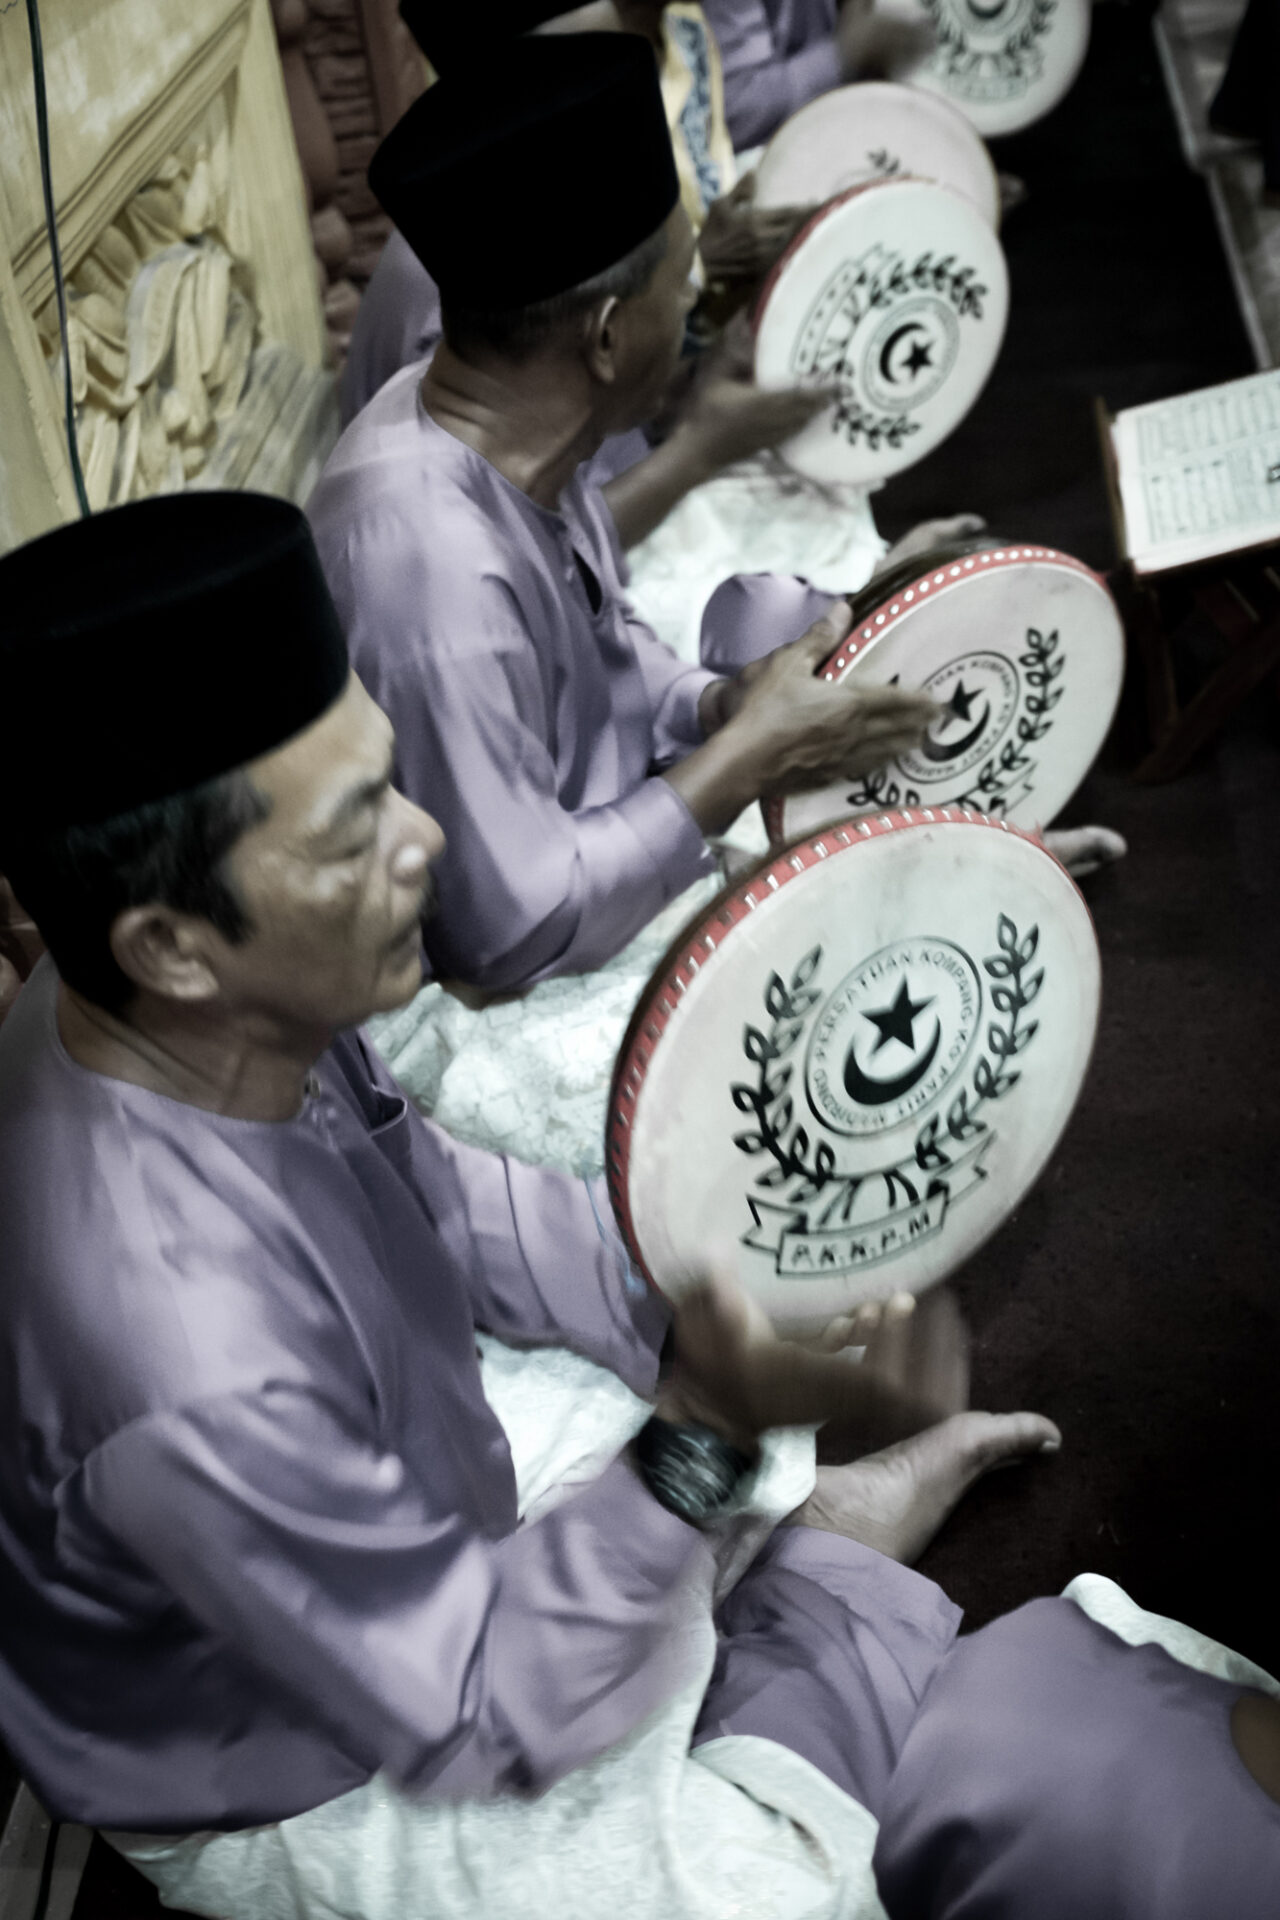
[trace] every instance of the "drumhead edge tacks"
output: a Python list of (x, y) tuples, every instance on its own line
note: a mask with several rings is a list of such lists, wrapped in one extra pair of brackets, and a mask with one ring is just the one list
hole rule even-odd
[(1077, 887), (1036, 838), (966, 810), (931, 809), (843, 823), (767, 858), (703, 909), (668, 952), (641, 998), (617, 1058), (606, 1133), (606, 1176), (619, 1229), (638, 1270), (672, 1298), (717, 1248), (733, 1247), (741, 1281), (781, 1327), (810, 1328), (865, 1299), (924, 1289), (954, 1272), (993, 1234), (1042, 1172), (1073, 1110), (1091, 1054), (1100, 997), (1100, 961), (1091, 919)]
[(900, 175), (853, 187), (819, 209), (785, 249), (761, 289), (754, 315), (754, 376), (761, 387), (830, 386), (839, 396), (778, 451), (796, 472), (821, 483), (872, 485), (919, 462), (958, 426), (985, 387), (1002, 345), (1008, 309), (1008, 273), (999, 239), (974, 205), (945, 185)]

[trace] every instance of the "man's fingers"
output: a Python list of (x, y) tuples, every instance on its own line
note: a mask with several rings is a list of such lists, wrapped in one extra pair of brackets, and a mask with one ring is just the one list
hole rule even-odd
[(852, 611), (847, 601), (837, 598), (827, 613), (810, 628), (794, 645), (800, 658), (811, 662), (812, 670), (816, 672), (847, 634), (852, 623)]
[(927, 727), (940, 716), (937, 704), (925, 697), (905, 700), (899, 705), (869, 709), (858, 706), (854, 711), (864, 734), (871, 736), (900, 728)]
[(795, 417), (807, 419), (839, 399), (841, 390), (837, 386), (796, 388), (770, 393), (762, 398), (763, 410), (780, 418)]
[(908, 724), (920, 721), (927, 725), (938, 718), (942, 710), (931, 696), (919, 690), (894, 687), (863, 686), (846, 682), (842, 690), (846, 693), (850, 708), (873, 730), (877, 725)]
[(969, 1404), (970, 1370), (970, 1343), (967, 1325), (956, 1297), (949, 1287), (940, 1286), (917, 1302), (913, 1331), (912, 1378), (909, 1385), (922, 1399), (949, 1414), (966, 1410)]

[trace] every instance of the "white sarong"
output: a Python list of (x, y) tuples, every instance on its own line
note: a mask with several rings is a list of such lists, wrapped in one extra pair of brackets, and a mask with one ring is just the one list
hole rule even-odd
[[(688, 1749), (714, 1656), (712, 1584), (690, 1584), (681, 1624), (691, 1676), (680, 1693), (621, 1743), (532, 1801), (512, 1798), (435, 1802), (411, 1798), (383, 1778), (299, 1817), (242, 1832), (178, 1837), (108, 1836), (157, 1885), (165, 1903), (220, 1920), (605, 1920), (875, 1920), (886, 1920), (870, 1868), (878, 1828), (873, 1817), (803, 1758), (764, 1738), (737, 1735)], [(593, 1363), (562, 1351), (520, 1354), (482, 1336), (484, 1388), (512, 1443), (522, 1513), (534, 1517), (598, 1472), (647, 1416), (647, 1405)], [(1280, 1685), (1252, 1663), (1181, 1623), (1142, 1611), (1108, 1578), (1085, 1573), (1064, 1590), (1086, 1613), (1131, 1645), (1155, 1641), (1185, 1665), (1280, 1696)], [(714, 1587), (721, 1592), (738, 1577), (772, 1524), (804, 1497), (812, 1482), (812, 1441), (792, 1434), (773, 1437), (744, 1512), (727, 1530)]]
[(699, 660), (703, 612), (715, 589), (732, 576), (768, 573), (801, 578), (817, 589), (842, 596), (865, 587), (887, 544), (875, 528), (868, 491), (860, 486), (823, 486), (791, 472), (775, 454), (761, 454), (721, 473), (687, 493), (647, 539), (628, 552), (629, 594), (640, 614), (683, 660)]

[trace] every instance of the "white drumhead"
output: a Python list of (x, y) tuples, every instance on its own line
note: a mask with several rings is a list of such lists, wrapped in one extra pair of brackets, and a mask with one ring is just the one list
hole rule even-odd
[(936, 45), (923, 59), (894, 71), (893, 79), (941, 94), (964, 113), (981, 134), (989, 137), (1014, 133), (1050, 113), (1073, 85), (1087, 52), (1091, 22), (1091, 0), (877, 0), (877, 11), (908, 20), (925, 20), (935, 28)]
[(966, 806), (1031, 829), (1052, 822), (1087, 774), (1108, 733), (1119, 698), (1124, 668), (1124, 634), (1119, 612), (1104, 582), (1082, 563), (1052, 549), (1014, 546), (953, 557), (904, 584), (874, 608), (867, 606), (838, 650), (819, 671), (824, 678), (924, 689), (945, 709), (920, 749), (868, 776), (765, 805), (766, 824), (776, 845), (851, 815), (897, 806)]
[(867, 82), (841, 87), (810, 102), (783, 125), (770, 141), (757, 168), (756, 201), (761, 207), (800, 206), (825, 201), (875, 179), (908, 175), (942, 183), (971, 202), (995, 230), (999, 226), (1000, 198), (996, 172), (985, 147), (969, 120), (940, 96), (887, 82)]
[(847, 823), (772, 857), (722, 895), (681, 937), (644, 993), (623, 1046), (612, 1089), (605, 1162), (616, 1216), (633, 1258), (656, 1286), (673, 1297), (719, 1248), (734, 1247), (742, 1282), (780, 1325), (812, 1325), (863, 1300), (927, 1287), (955, 1271), (1001, 1224), (1043, 1169), (1073, 1109), (1087, 1066), (1097, 1019), (1100, 965), (1090, 916), (1073, 882), (1037, 841), (975, 815), (942, 811)]
[(816, 214), (786, 250), (766, 283), (756, 310), (755, 375), (762, 387), (835, 385), (842, 396), (780, 450), (797, 472), (823, 482), (870, 484), (922, 460), (960, 423), (987, 381), (1000, 349), (1008, 307), (1008, 278), (1000, 242), (977, 208), (944, 186), (909, 179), (881, 181), (851, 190)]

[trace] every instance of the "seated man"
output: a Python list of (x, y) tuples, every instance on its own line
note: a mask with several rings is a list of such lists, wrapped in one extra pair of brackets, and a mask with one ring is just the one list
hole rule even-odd
[[(523, 33), (630, 31), (650, 41), (657, 59), (685, 210), (699, 239), (703, 271), (714, 281), (751, 281), (769, 269), (808, 210), (754, 207), (751, 175), (735, 186), (733, 154), (724, 117), (718, 55), (700, 8), (683, 4), (668, 8), (662, 0), (600, 0), (564, 11), (559, 0), (507, 0), (497, 8), (437, 7), (428, 0), (402, 0), (402, 17), (437, 72), (449, 76), (486, 66), (497, 44)], [(341, 380), (340, 397), (345, 425), (402, 366), (428, 358), (441, 336), (439, 289), (402, 235), (394, 230), (362, 299)], [(739, 396), (745, 442), (726, 454), (725, 461), (780, 442), (796, 429), (775, 396), (753, 393), (751, 406)], [(649, 445), (640, 431), (610, 440), (594, 462), (602, 485), (644, 457)], [(648, 528), (630, 529), (622, 501), (623, 545), (629, 545)], [(592, 166), (590, 154), (577, 156), (581, 170)], [(690, 473), (686, 487), (702, 476)]]
[[(362, 679), (397, 727), (397, 773), (408, 795), (440, 818), (447, 840), (426, 947), (434, 973), (498, 991), (601, 966), (713, 864), (705, 843), (763, 792), (809, 785), (842, 768), (879, 764), (922, 736), (935, 708), (925, 696), (894, 688), (862, 691), (815, 681), (814, 668), (845, 632), (849, 610), (818, 620), (803, 640), (727, 681), (674, 659), (629, 610), (612, 521), (599, 493), (578, 470), (606, 435), (646, 419), (674, 369), (689, 303), (692, 238), (682, 207), (652, 59), (632, 35), (518, 41), (475, 82), (443, 80), (412, 108), (376, 155), (370, 179), (443, 290), (445, 338), (425, 374), (406, 368), (343, 435), (308, 505), (322, 559)], [(589, 177), (568, 221), (560, 197), (573, 156), (596, 147), (626, 159)], [(793, 640), (831, 601), (803, 594), (780, 641)]]
[[(793, 1475), (791, 1526), (764, 1543), (740, 1509), (764, 1430), (876, 1412), (906, 1433), (923, 1418), (900, 1357), (911, 1320), (855, 1320), (835, 1333), (871, 1342), (869, 1365), (783, 1343), (725, 1280), (694, 1289), (673, 1317), (675, 1367), (652, 1407), (625, 1392), (602, 1459), (524, 1524), (511, 1452), (481, 1382), (477, 1329), (529, 1346), (564, 1343), (652, 1395), (668, 1313), (619, 1265), (596, 1225), (604, 1192), (459, 1148), (406, 1107), (353, 1024), (411, 993), (439, 827), (392, 787), (393, 732), (352, 673), (304, 520), (289, 504), (250, 495), (195, 494), (140, 503), (68, 525), (0, 560), (0, 667), (18, 724), (0, 772), (0, 857), (49, 946), (0, 1033), (0, 1208), (6, 1244), (0, 1331), (0, 1735), (51, 1812), (145, 1836), (121, 1841), (183, 1906), (220, 1916), (593, 1915), (612, 1902), (622, 1836), (631, 1905), (672, 1916), (724, 1914), (744, 1880), (763, 1874), (773, 1920), (810, 1913), (869, 1858), (869, 1817), (813, 1759), (788, 1697), (848, 1688), (856, 1709), (844, 1746), (877, 1792), (957, 1616), (933, 1586), (856, 1539), (909, 1558), (981, 1470), (1058, 1445), (1058, 1429), (1040, 1415), (959, 1413), (855, 1465)], [(755, 1605), (742, 1671), (710, 1611), (718, 1557)], [(935, 1400), (955, 1408), (963, 1388), (954, 1341)], [(825, 1831), (850, 1832), (832, 1853), (810, 1835), (806, 1797)]]
[(925, 51), (933, 38), (926, 27), (874, 14), (872, 0), (702, 0), (720, 49), (727, 118), (735, 149), (747, 151), (766, 141), (781, 123), (814, 98), (849, 81), (886, 73), (898, 62)]

